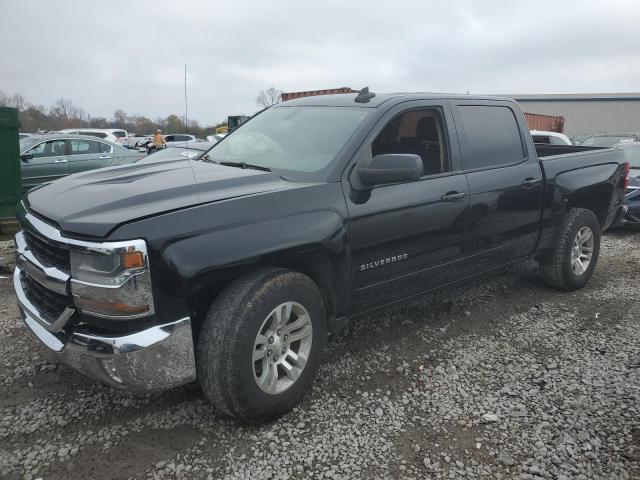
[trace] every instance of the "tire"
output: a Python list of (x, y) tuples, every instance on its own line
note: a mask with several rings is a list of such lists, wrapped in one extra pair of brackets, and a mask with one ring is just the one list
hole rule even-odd
[[(321, 292), (312, 280), (303, 274), (283, 269), (269, 268), (260, 270), (232, 282), (213, 303), (203, 322), (197, 343), (196, 356), (197, 377), (207, 399), (222, 413), (247, 423), (259, 423), (273, 419), (290, 410), (301, 398), (317, 371), (326, 343), (326, 311)], [(304, 323), (306, 327), (290, 332), (291, 338), (309, 335), (308, 323), (312, 334), (303, 339), (288, 343), (284, 340), (289, 325), (294, 326), (294, 322)], [(284, 318), (291, 311), (288, 327), (268, 335), (278, 318)], [(294, 381), (285, 374), (287, 370), (298, 375)], [(259, 331), (264, 341), (257, 347)], [(298, 361), (293, 361), (292, 353), (300, 354)], [(281, 317), (273, 311), (280, 306)], [(265, 357), (253, 362), (254, 355)], [(276, 364), (276, 347), (280, 353)], [(303, 361), (304, 351), (308, 360)], [(274, 339), (273, 345), (267, 342)]]
[[(600, 241), (600, 226), (597, 216), (590, 210), (573, 208), (569, 211), (566, 223), (560, 235), (556, 249), (542, 256), (540, 264), (543, 281), (550, 286), (567, 291), (577, 290), (585, 286), (591, 278), (599, 257)], [(578, 239), (579, 232), (585, 232), (584, 228), (589, 229), (593, 237), (592, 251), (588, 266), (584, 271), (576, 271), (573, 267), (574, 242)]]

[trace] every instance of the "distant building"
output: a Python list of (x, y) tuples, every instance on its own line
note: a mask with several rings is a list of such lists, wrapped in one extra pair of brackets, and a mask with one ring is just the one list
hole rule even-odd
[(564, 117), (564, 133), (570, 137), (577, 134), (585, 134), (615, 132), (640, 132), (640, 93), (595, 93), (593, 94), (528, 94), (506, 95), (517, 100), (524, 112)]

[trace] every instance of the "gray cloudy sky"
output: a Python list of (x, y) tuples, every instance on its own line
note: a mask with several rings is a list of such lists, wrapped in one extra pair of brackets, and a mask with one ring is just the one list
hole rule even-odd
[(153, 118), (183, 111), (183, 69), (186, 62), (188, 70), (189, 117), (205, 123), (222, 121), (229, 114), (254, 113), (257, 92), (270, 86), (286, 91), (367, 85), (378, 91), (433, 91), (489, 93), (640, 92), (640, 2), (636, 0), (566, 1), (394, 0), (390, 2), (358, 1), (145, 1), (0, 0), (0, 91), (23, 94), (29, 101), (50, 106), (58, 97), (68, 97), (90, 114), (110, 118), (118, 107), (130, 114), (143, 114)]

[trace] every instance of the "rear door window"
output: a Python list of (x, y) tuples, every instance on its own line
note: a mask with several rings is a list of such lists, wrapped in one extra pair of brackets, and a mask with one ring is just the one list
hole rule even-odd
[(120, 130), (117, 130), (113, 131), (113, 133), (114, 135), (120, 138), (122, 138), (126, 137), (126, 135), (125, 131)]
[(70, 140), (70, 154), (73, 155), (92, 154), (100, 152), (99, 142), (91, 140)]
[(525, 157), (525, 151), (515, 115), (510, 108), (501, 106), (475, 105), (460, 105), (459, 109), (465, 136), (465, 151), (463, 159), (463, 169), (468, 170), (500, 166), (521, 162)]

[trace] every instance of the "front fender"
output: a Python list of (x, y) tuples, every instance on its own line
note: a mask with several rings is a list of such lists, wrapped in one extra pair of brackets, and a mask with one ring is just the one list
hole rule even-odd
[(114, 234), (114, 238), (144, 238), (150, 246), (150, 260), (157, 310), (161, 316), (165, 312), (172, 316), (182, 313), (192, 315), (195, 308), (211, 302), (218, 291), (234, 278), (258, 266), (276, 262), (282, 257), (291, 258), (292, 253), (321, 248), (337, 259), (346, 254), (347, 213), (343, 194), (339, 183), (302, 184), (293, 188), (240, 197), (172, 212), (137, 221), (119, 228)]

